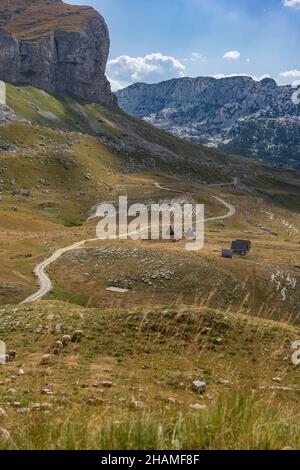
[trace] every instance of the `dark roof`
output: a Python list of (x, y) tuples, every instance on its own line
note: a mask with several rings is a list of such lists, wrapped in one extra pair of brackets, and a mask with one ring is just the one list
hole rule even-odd
[(236, 240), (232, 242), (231, 249), (236, 253), (246, 253), (250, 251), (251, 247), (251, 242), (246, 240)]

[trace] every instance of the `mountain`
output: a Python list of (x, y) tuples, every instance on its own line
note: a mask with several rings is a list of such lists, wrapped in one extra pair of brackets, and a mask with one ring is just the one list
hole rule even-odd
[[(0, 449), (105, 449), (168, 448), (172, 449), (269, 448), (299, 447), (299, 370), (290, 361), (292, 343), (300, 337), (299, 325), (284, 322), (285, 318), (299, 319), (300, 303), (299, 238), (300, 228), (300, 182), (297, 170), (272, 168), (267, 165), (183, 141), (125, 113), (117, 108), (108, 108), (68, 95), (53, 95), (33, 87), (7, 84), (7, 108), (0, 109), (0, 339), (6, 343), (8, 353), (14, 352), (17, 358), (1, 366), (0, 401), (5, 414), (0, 417)], [(90, 218), (99, 202), (113, 203), (117, 208), (119, 195), (128, 195), (129, 203), (204, 203), (206, 218), (220, 217), (205, 224), (205, 248), (197, 253), (185, 251), (185, 240), (174, 243), (161, 240), (95, 240), (97, 220)], [(40, 302), (16, 305), (40, 288), (33, 270), (57, 251), (72, 246), (79, 248), (66, 251), (46, 269), (53, 288)], [(236, 239), (251, 239), (253, 248), (247, 256), (224, 259), (219, 254)], [(229, 218), (222, 200), (236, 206), (236, 214)], [(207, 389), (200, 394), (193, 384), (197, 381), (205, 382)], [(110, 292), (108, 288), (125, 288), (126, 293)], [(282, 384), (274, 383), (272, 377), (282, 378)], [(4, 430), (11, 438), (2, 440)]]
[[(299, 370), (291, 363), (292, 345), (299, 338), (300, 286), (299, 256), (300, 212), (300, 172), (291, 168), (280, 168), (182, 140), (126, 113), (116, 106), (101, 67), (96, 65), (101, 20), (93, 10), (73, 8), (80, 14), (67, 17), (68, 7), (59, 2), (14, 2), (6, 2), (6, 28), (22, 31), (22, 38), (2, 27), (0, 49), (5, 59), (11, 83), (6, 83), (6, 100), (0, 106), (0, 357), (3, 362), (3, 341), (8, 356), (0, 367), (0, 449), (98, 449), (201, 449), (269, 449), (296, 448), (300, 446), (299, 403)], [(113, 204), (117, 210), (120, 196), (126, 196), (142, 215), (141, 203), (149, 208), (152, 203), (205, 204), (205, 243), (202, 251), (186, 251), (186, 241), (118, 239), (101, 240), (96, 237), (98, 207), (100, 203)], [(236, 239), (252, 240), (252, 250), (247, 255), (226, 259), (220, 253)], [(95, 18), (95, 31), (84, 26), (87, 11)], [(62, 53), (53, 57), (52, 40)], [(20, 19), (23, 28), (17, 28), (10, 16)], [(89, 77), (91, 94), (85, 86)], [(32, 302), (19, 304), (30, 296)], [(90, 77), (87, 68), (96, 72)]]
[(142, 83), (138, 83), (117, 92), (119, 106), (126, 112), (168, 131), (173, 134), (185, 139), (212, 147), (216, 147), (228, 153), (240, 154), (279, 165), (287, 165), (300, 169), (300, 106), (292, 103), (292, 96), (295, 90), (290, 86), (278, 86), (274, 80), (266, 78), (260, 81), (256, 81), (249, 77), (236, 76), (221, 79), (209, 78), (185, 78), (172, 80), (150, 85)]
[(72, 93), (87, 99), (108, 106), (115, 105), (115, 99), (111, 92), (109, 83), (105, 76), (105, 70), (110, 46), (109, 33), (105, 22), (100, 14), (90, 7), (73, 6), (65, 4), (59, 0), (0, 0), (0, 80), (16, 84), (28, 84), (42, 89), (51, 93)]

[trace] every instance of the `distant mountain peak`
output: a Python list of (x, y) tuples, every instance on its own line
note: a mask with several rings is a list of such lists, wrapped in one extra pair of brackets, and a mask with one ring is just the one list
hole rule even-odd
[(292, 101), (293, 88), (289, 86), (279, 86), (273, 78), (267, 78), (257, 81), (250, 76), (238, 76), (219, 78), (209, 77), (181, 78), (150, 85), (138, 83), (117, 92), (119, 106), (126, 112), (173, 134), (184, 139), (221, 149), (230, 153), (242, 154), (259, 160), (263, 160), (276, 164), (286, 164), (300, 169), (300, 106), (295, 105)]

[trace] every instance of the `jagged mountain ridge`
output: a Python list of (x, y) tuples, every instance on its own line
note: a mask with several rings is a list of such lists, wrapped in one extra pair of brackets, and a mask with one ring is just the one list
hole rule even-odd
[(110, 85), (105, 76), (105, 71), (110, 45), (109, 33), (104, 18), (91, 7), (85, 7), (68, 5), (59, 0), (0, 0), (0, 79), (14, 84), (28, 84), (42, 89), (51, 93), (72, 93), (91, 101), (97, 102), (106, 106), (112, 106), (116, 103), (114, 96), (111, 92)]
[(292, 103), (292, 96), (295, 90), (290, 86), (278, 86), (274, 80), (266, 78), (260, 81), (256, 81), (249, 77), (236, 76), (219, 79), (207, 77), (175, 79), (152, 85), (138, 83), (117, 92), (119, 106), (127, 113), (144, 120), (185, 139), (213, 147), (217, 147), (229, 153), (242, 154), (257, 159), (265, 160), (274, 164), (287, 164), (296, 168), (300, 168), (300, 106)]

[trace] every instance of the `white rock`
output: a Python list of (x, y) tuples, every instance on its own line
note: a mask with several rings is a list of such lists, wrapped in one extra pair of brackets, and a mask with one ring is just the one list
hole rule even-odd
[(24, 375), (25, 373), (23, 369), (19, 369), (18, 374), (20, 376)]
[(190, 408), (194, 409), (195, 410), (202, 410), (206, 409), (206, 405), (197, 403), (193, 404), (190, 404)]
[(110, 381), (102, 381), (102, 386), (106, 388), (111, 388), (113, 385), (114, 384)]
[(175, 404), (176, 403), (176, 399), (172, 397), (169, 397), (168, 400), (169, 403)]
[(64, 345), (68, 345), (71, 341), (71, 336), (69, 335), (64, 335), (62, 339), (62, 341)]
[(193, 391), (197, 392), (201, 394), (206, 392), (206, 383), (198, 380), (193, 382), (192, 387)]
[(279, 377), (274, 377), (273, 376), (272, 381), (278, 383), (282, 382), (282, 379)]
[(230, 385), (230, 381), (225, 379), (220, 379), (218, 382), (219, 384), (224, 385)]
[(80, 342), (82, 340), (83, 336), (83, 331), (81, 330), (75, 330), (72, 335), (71, 340), (73, 342)]
[(0, 418), (5, 417), (7, 413), (6, 412), (3, 408), (0, 408)]
[(13, 408), (21, 408), (21, 402), (15, 401), (17, 402), (12, 402), (11, 405)]
[(56, 347), (58, 350), (62, 350), (63, 348), (63, 343), (60, 341), (56, 341)]
[(11, 440), (10, 439), (10, 433), (4, 428), (0, 427), (0, 440), (5, 441)]
[(144, 407), (143, 402), (133, 397), (131, 399), (131, 404), (132, 404), (134, 408), (138, 409), (142, 409)]
[(44, 395), (49, 395), (47, 396), (53, 395), (53, 391), (49, 388), (44, 388), (41, 390), (41, 394)]
[(17, 413), (21, 414), (25, 414), (30, 412), (31, 411), (30, 408), (22, 407), (24, 408), (19, 408), (17, 411)]
[(223, 344), (224, 341), (223, 338), (219, 337), (220, 338), (216, 338), (214, 341), (214, 344), (219, 345)]
[(40, 365), (47, 365), (51, 363), (51, 354), (46, 354), (42, 356), (40, 361)]

